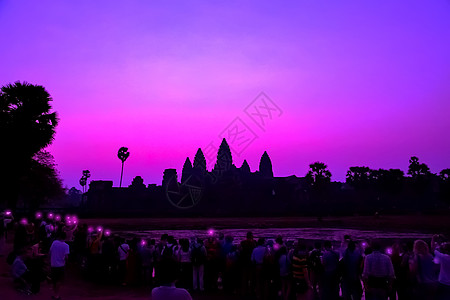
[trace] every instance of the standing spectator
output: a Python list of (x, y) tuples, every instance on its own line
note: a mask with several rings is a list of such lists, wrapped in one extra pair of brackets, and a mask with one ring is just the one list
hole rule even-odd
[(438, 284), (437, 299), (440, 300), (446, 300), (450, 299), (450, 243), (445, 243), (439, 246), (436, 241), (440, 237), (435, 235), (432, 239), (432, 249), (435, 249), (434, 254), (435, 252), (435, 257), (437, 262), (440, 266), (440, 270), (438, 279), (439, 285)]
[(219, 265), (220, 247), (215, 237), (211, 236), (206, 239), (204, 244), (207, 254), (205, 266), (205, 284), (207, 290), (213, 290), (217, 289), (217, 282), (219, 269)]
[(429, 248), (427, 244), (422, 240), (416, 240), (414, 243), (414, 256), (410, 262), (410, 268), (411, 272), (415, 277), (417, 281), (417, 287), (415, 293), (415, 299), (427, 300), (431, 300), (435, 299), (437, 287), (437, 279), (436, 266), (433, 261), (433, 256), (429, 252)]
[(393, 266), (390, 257), (381, 253), (381, 244), (375, 240), (372, 244), (372, 253), (366, 256), (364, 264), (364, 269), (362, 275), (365, 287), (366, 293), (365, 295), (367, 300), (387, 300), (395, 276)]
[(392, 288), (390, 293), (390, 297), (394, 298), (396, 292), (397, 294), (398, 300), (409, 300), (413, 298), (413, 286), (417, 283), (414, 277), (410, 271), (410, 261), (414, 255), (412, 251), (412, 243), (395, 243), (392, 248), (392, 254), (390, 255), (394, 270), (395, 277)]
[(322, 295), (322, 299), (333, 300), (338, 299), (339, 295), (339, 278), (338, 269), (340, 254), (332, 249), (332, 245), (330, 241), (325, 241), (324, 244), (325, 251), (324, 251), (322, 259), (323, 271), (320, 290)]
[(126, 284), (125, 280), (127, 259), (130, 250), (130, 246), (124, 241), (123, 237), (120, 241), (118, 249), (119, 259), (119, 280), (124, 287)]
[(168, 241), (168, 234), (162, 234), (160, 240), (156, 246), (154, 262), (155, 276), (155, 281), (158, 282), (159, 278), (159, 265), (163, 257), (162, 256), (167, 245)]
[(69, 252), (69, 245), (65, 243), (66, 236), (64, 232), (60, 232), (57, 236), (57, 238), (52, 244), (50, 248), (51, 273), (51, 277), (53, 284), (53, 294), (52, 299), (57, 300), (61, 299), (60, 296), (60, 291), (64, 278), (65, 270), (65, 266), (68, 258)]
[(207, 253), (202, 241), (201, 238), (197, 238), (197, 241), (193, 245), (191, 251), (191, 259), (193, 271), (193, 290), (197, 290), (198, 287), (203, 293), (204, 289), (204, 266), (206, 259)]
[(7, 210), (8, 211), (3, 212), (2, 224), (0, 224), (3, 228), (3, 232), (6, 240), (8, 239), (8, 234), (7, 236), (8, 230), (12, 225), (14, 220), (14, 219), (13, 215), (11, 211)]
[(101, 240), (103, 232), (104, 231), (98, 231), (98, 233), (93, 232), (88, 242), (88, 264), (89, 276), (93, 279), (97, 280), (101, 278), (99, 278), (99, 274), (101, 263), (101, 247), (102, 245)]
[(64, 225), (62, 230), (66, 233), (66, 241), (69, 245), (70, 244), (73, 242), (74, 238), (74, 232), (75, 232), (77, 228), (77, 224), (75, 223), (69, 223)]
[(262, 299), (264, 292), (264, 288), (265, 286), (263, 269), (264, 259), (267, 253), (267, 249), (265, 245), (265, 238), (259, 238), (257, 243), (257, 247), (253, 251), (251, 255), (251, 260), (254, 266), (254, 271), (255, 271), (254, 275), (255, 289), (256, 299)]
[(117, 250), (116, 252), (117, 247), (115, 246), (114, 242), (110, 236), (105, 235), (102, 244), (102, 255), (101, 253), (102, 259), (101, 258), (102, 264), (102, 268), (103, 272), (105, 275), (105, 279), (106, 281), (110, 281), (112, 280), (116, 265), (116, 258), (118, 255)]
[(242, 281), (241, 292), (243, 296), (249, 296), (251, 289), (253, 280), (252, 276), (253, 272), (251, 260), (251, 255), (253, 251), (256, 246), (256, 242), (253, 238), (253, 234), (250, 230), (248, 233), (247, 231), (246, 239), (241, 242), (240, 247), (239, 264), (241, 268), (241, 275)]
[(138, 277), (141, 273), (140, 267), (140, 263), (138, 255), (138, 242), (137, 238), (134, 238), (129, 244), (130, 248), (129, 246), (128, 254), (126, 260), (126, 278), (125, 280), (126, 284), (135, 285), (133, 286), (137, 285), (138, 281)]
[(16, 251), (17, 254), (12, 264), (12, 268), (11, 272), (14, 279), (14, 285), (15, 283), (17, 289), (22, 291), (28, 294), (32, 293), (31, 289), (30, 278), (30, 273), (24, 261), (25, 251), (22, 249)]
[(180, 264), (179, 287), (189, 289), (192, 287), (192, 276), (193, 272), (191, 260), (191, 251), (188, 238), (179, 240), (180, 246), (177, 253), (177, 260)]
[(87, 239), (88, 233), (87, 226), (86, 224), (82, 224), (82, 226), (78, 227), (76, 231), (74, 233), (73, 252), (75, 253), (76, 259), (80, 264), (81, 266), (87, 254)]
[(350, 235), (346, 234), (343, 237), (339, 250), (340, 258), (342, 258), (343, 257), (345, 253), (348, 248), (348, 245), (351, 240), (351, 239)]
[(148, 240), (139, 250), (139, 252), (142, 264), (142, 279), (144, 283), (145, 286), (150, 286), (153, 284), (152, 281), (153, 266), (154, 262), (155, 250), (155, 240)]
[(221, 245), (220, 256), (222, 261), (221, 264), (222, 264), (221, 268), (222, 268), (221, 272), (223, 276), (224, 288), (225, 290), (229, 292), (230, 291), (230, 287), (229, 282), (230, 284), (233, 278), (230, 278), (229, 275), (231, 275), (229, 266), (229, 262), (228, 255), (233, 247), (233, 237), (228, 235), (226, 235), (223, 244)]
[(311, 282), (314, 294), (317, 295), (318, 293), (318, 287), (320, 283), (320, 279), (322, 278), (323, 272), (322, 257), (323, 255), (321, 242), (316, 242), (315, 241), (313, 250), (310, 251), (309, 256), (308, 262), (310, 273), (309, 271), (310, 281)]
[(344, 299), (349, 300), (360, 300), (362, 296), (361, 276), (362, 270), (362, 263), (363, 259), (360, 253), (356, 249), (356, 245), (354, 241), (349, 241), (341, 262), (342, 268), (342, 292)]
[(303, 299), (306, 297), (310, 298), (310, 292), (312, 292), (310, 288), (311, 284), (310, 284), (308, 268), (308, 254), (306, 246), (303, 241), (304, 240), (299, 239), (295, 247), (292, 252), (292, 259), (291, 257), (292, 265), (292, 272), (294, 288), (294, 292), (297, 296), (296, 299)]
[(226, 257), (225, 267), (224, 282), (224, 288), (227, 293), (236, 294), (239, 282), (238, 273), (238, 269), (237, 265), (238, 259), (238, 250), (236, 246), (232, 245)]
[(290, 296), (291, 290), (291, 262), (288, 255), (286, 246), (282, 246), (278, 251), (279, 255), (278, 263), (279, 267), (279, 273), (281, 285), (281, 296), (283, 300), (288, 300)]
[(175, 283), (177, 279), (177, 266), (176, 262), (172, 259), (168, 258), (162, 258), (160, 265), (160, 278), (161, 286), (154, 288), (152, 291), (151, 299), (154, 300), (192, 300), (192, 299), (189, 293), (186, 289), (180, 288), (175, 287)]
[(54, 230), (56, 229), (53, 221), (52, 220), (48, 220), (47, 224), (45, 226), (46, 237), (50, 240), (53, 236), (56, 231)]

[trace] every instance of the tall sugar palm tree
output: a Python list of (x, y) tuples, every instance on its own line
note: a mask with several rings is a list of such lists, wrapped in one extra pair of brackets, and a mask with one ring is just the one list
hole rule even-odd
[(79, 182), (82, 187), (82, 191), (84, 195), (85, 192), (85, 187), (87, 183), (87, 178), (83, 176), (82, 176), (79, 181)]
[(121, 175), (120, 179), (120, 183), (119, 187), (121, 187), (122, 183), (123, 173), (124, 163), (129, 156), (130, 154), (127, 147), (121, 147), (119, 150), (117, 155), (118, 157), (122, 162)]

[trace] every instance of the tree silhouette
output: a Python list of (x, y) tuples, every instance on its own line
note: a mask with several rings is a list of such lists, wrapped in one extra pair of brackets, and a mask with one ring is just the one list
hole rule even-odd
[(376, 188), (382, 191), (390, 193), (394, 193), (399, 192), (403, 184), (404, 176), (404, 172), (399, 169), (391, 169), (387, 170), (383, 169), (376, 170), (371, 170), (370, 181), (374, 184)]
[(57, 114), (52, 111), (50, 94), (41, 86), (18, 81), (13, 84), (9, 84), (2, 87), (0, 93), (0, 134), (2, 141), (2, 147), (0, 147), (0, 156), (4, 159), (2, 165), (2, 170), (0, 179), (1, 189), (3, 194), (2, 199), (7, 199), (9, 207), (15, 207), (20, 192), (23, 190), (20, 185), (20, 180), (30, 169), (33, 164), (33, 156), (39, 151), (51, 144), (54, 138), (55, 128), (58, 122)]
[(63, 200), (66, 192), (62, 185), (62, 182), (58, 175), (56, 168), (56, 164), (53, 157), (49, 152), (41, 150), (33, 156), (29, 170), (20, 178), (21, 196), (23, 199), (24, 203), (29, 209), (34, 210), (38, 209), (39, 206), (44, 203), (50, 203), (50, 200)]
[(450, 169), (444, 169), (440, 171), (439, 176), (440, 179), (439, 196), (444, 202), (449, 203), (450, 203)]
[(272, 164), (269, 156), (267, 152), (265, 151), (262, 156), (260, 160), (259, 169), (260, 174), (264, 177), (270, 178), (274, 177), (273, 176)]
[(429, 167), (424, 163), (419, 163), (419, 161), (418, 157), (414, 156), (412, 156), (409, 161), (410, 164), (408, 168), (408, 175), (410, 175), (415, 179), (421, 176), (426, 176), (431, 174), (430, 171)]
[(118, 151), (117, 157), (121, 160), (122, 164), (121, 170), (120, 183), (119, 187), (121, 187), (122, 183), (123, 174), (124, 162), (126, 161), (130, 154), (127, 147), (121, 147)]
[(416, 210), (420, 210), (423, 206), (425, 198), (425, 193), (430, 185), (430, 181), (431, 173), (429, 167), (424, 163), (419, 163), (418, 157), (412, 156), (409, 161), (410, 164), (408, 168), (408, 173), (412, 178), (412, 187), (416, 194), (413, 197)]
[(311, 196), (315, 199), (315, 203), (318, 207), (319, 217), (321, 217), (323, 213), (330, 214), (329, 208), (330, 209), (329, 205), (325, 204), (328, 202), (328, 190), (331, 179), (332, 174), (327, 168), (327, 164), (320, 162), (316, 162), (309, 165), (310, 169), (306, 175), (307, 182), (311, 185)]
[(91, 176), (90, 171), (88, 170), (83, 170), (82, 174), (84, 175), (82, 176), (86, 178), (87, 181)]
[(331, 172), (327, 169), (327, 165), (324, 163), (320, 162), (316, 162), (314, 163), (309, 165), (310, 169), (306, 175), (307, 180), (314, 186), (318, 186), (323, 184), (328, 183), (331, 181), (331, 176), (332, 176)]
[(356, 188), (366, 188), (370, 181), (371, 171), (369, 167), (358, 167), (354, 166), (356, 167), (350, 167), (348, 171), (347, 172), (346, 178), (346, 182)]
[(84, 195), (85, 192), (85, 187), (87, 183), (87, 178), (83, 176), (82, 176), (79, 181), (79, 183), (82, 187), (82, 191)]
[(145, 186), (143, 178), (141, 176), (137, 176), (135, 177), (134, 177), (130, 186), (128, 187), (135, 189), (145, 189)]
[(446, 182), (450, 182), (450, 169), (446, 168), (448, 169), (444, 169), (440, 171), (439, 176), (440, 177), (442, 181)]
[(81, 204), (82, 196), (82, 191), (79, 190), (74, 187), (72, 187), (67, 193), (67, 199), (70, 204), (75, 207), (79, 206)]
[(91, 175), (89, 170), (83, 170), (82, 172), (82, 176), (79, 181), (79, 182), (82, 187), (83, 193), (87, 192), (85, 187), (87, 186), (88, 180), (89, 179)]

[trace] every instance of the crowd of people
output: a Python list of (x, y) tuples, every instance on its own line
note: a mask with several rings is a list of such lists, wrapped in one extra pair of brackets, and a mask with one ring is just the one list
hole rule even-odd
[[(65, 275), (65, 266), (68, 261), (81, 270), (87, 280), (116, 285), (154, 287), (151, 299), (191, 299), (191, 293), (223, 293), (246, 299), (349, 299), (405, 299), (450, 299), (450, 245), (443, 236), (434, 235), (430, 243), (420, 240), (395, 243), (388, 248), (378, 240), (368, 241), (356, 241), (345, 235), (340, 243), (328, 241), (312, 242), (301, 239), (286, 242), (281, 235), (270, 241), (262, 237), (256, 238), (249, 231), (245, 239), (238, 241), (232, 237), (210, 231), (203, 237), (182, 238), (178, 240), (170, 234), (164, 234), (158, 239), (144, 239), (135, 237), (128, 239), (115, 235), (101, 227), (94, 228), (79, 223), (75, 216), (67, 216), (63, 219), (59, 215), (49, 214), (45, 217), (37, 212), (34, 222), (20, 220), (14, 227), (14, 251), (8, 257), (16, 284), (30, 293), (38, 293), (40, 281), (47, 279), (53, 282), (54, 299), (60, 299), (59, 291)], [(8, 222), (10, 228), (14, 222)]]

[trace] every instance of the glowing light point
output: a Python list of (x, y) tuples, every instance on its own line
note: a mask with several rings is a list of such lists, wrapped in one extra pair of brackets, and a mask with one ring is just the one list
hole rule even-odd
[(26, 218), (22, 218), (20, 221), (20, 224), (25, 225), (29, 224), (28, 223), (28, 220)]
[(49, 219), (53, 219), (54, 215), (53, 213), (49, 213), (48, 216)]
[(9, 216), (13, 213), (12, 212), (8, 210), (9, 211), (5, 211), (5, 213), (8, 217)]
[(141, 244), (140, 242), (141, 246), (144, 246), (148, 243), (144, 240), (141, 240)]
[(97, 229), (98, 232), (100, 232), (104, 229), (100, 226), (98, 226)]
[(61, 216), (59, 215), (55, 215), (55, 220), (57, 221), (61, 221)]
[(94, 228), (91, 226), (88, 227), (88, 232), (91, 233), (94, 231)]
[(41, 219), (42, 217), (42, 213), (41, 212), (37, 212), (35, 216), (37, 220), (38, 219)]
[(111, 235), (111, 231), (109, 230), (105, 230), (105, 236), (110, 236)]
[(208, 235), (213, 236), (214, 234), (214, 230), (213, 229), (209, 229), (208, 231)]
[(386, 248), (386, 254), (391, 255), (393, 254), (393, 252), (392, 248)]

